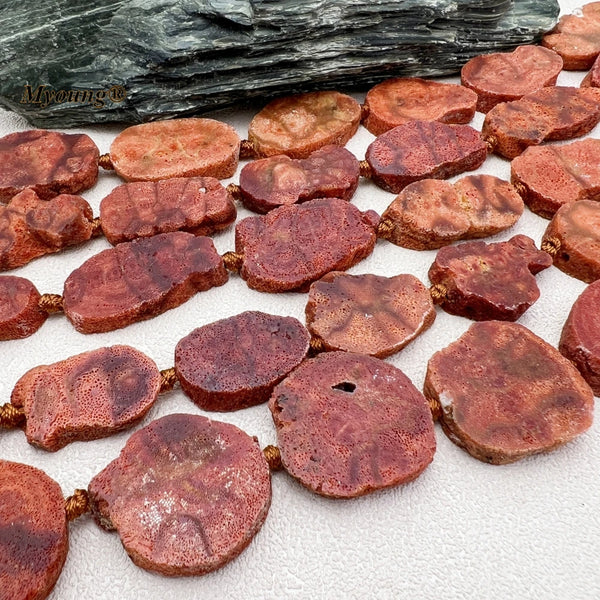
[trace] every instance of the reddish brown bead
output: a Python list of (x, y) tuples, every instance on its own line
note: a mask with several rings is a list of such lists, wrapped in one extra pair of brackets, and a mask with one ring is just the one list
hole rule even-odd
[(50, 594), (62, 570), (68, 552), (68, 532), (63, 497), (59, 485), (42, 471), (27, 465), (0, 460), (0, 599), (5, 600), (43, 600)]
[(98, 149), (89, 136), (82, 134), (70, 134), (41, 130), (31, 130), (10, 134), (0, 139), (0, 202), (7, 202), (14, 196), (26, 188), (32, 188), (42, 199), (48, 199), (59, 194), (76, 194), (94, 185), (98, 175)]
[(302, 202), (320, 197), (333, 197), (350, 200), (358, 185), (359, 177), (359, 164), (354, 155), (344, 148), (330, 145), (315, 151), (306, 159), (291, 159), (284, 154), (251, 162), (244, 166), (240, 174), (240, 184), (242, 201), (246, 207), (257, 212), (265, 213), (279, 206)]
[(371, 169), (373, 181), (385, 190), (397, 193), (410, 183), (426, 178), (445, 179), (469, 170), (475, 170), (484, 162), (487, 155), (487, 149), (478, 131), (467, 125), (448, 125), (438, 122), (410, 121), (381, 135), (369, 145), (366, 154), (366, 159)]
[(375, 229), (380, 217), (372, 211), (362, 213), (354, 206), (340, 199), (317, 199), (298, 205), (282, 206), (263, 216), (249, 217), (239, 222), (236, 227), (236, 252), (243, 254), (243, 264), (240, 273), (251, 288), (266, 292), (305, 291), (310, 284), (331, 270), (344, 270), (357, 263), (371, 253), (376, 241)]
[(265, 402), (269, 398), (274, 386), (303, 360), (309, 349), (309, 334), (299, 321), (291, 317), (281, 317), (254, 311), (249, 311), (196, 329), (178, 342), (175, 351), (175, 369), (182, 388), (187, 395), (202, 409), (216, 411), (232, 411)]
[(321, 147), (332, 144), (343, 146), (357, 131), (361, 115), (360, 105), (350, 96), (333, 91), (320, 91), (280, 98), (271, 102), (256, 115), (250, 123), (248, 137), (253, 146), (257, 156), (264, 157), (285, 154), (292, 158), (305, 158)]
[(257, 441), (233, 425), (212, 421), (200, 416), (176, 414), (159, 419), (132, 435), (119, 456), (90, 482), (89, 491), (94, 516), (104, 528), (117, 530), (125, 549), (136, 565), (166, 575), (201, 575), (219, 568), (237, 556), (250, 542), (266, 518), (271, 500), (270, 470)]
[(48, 313), (39, 308), (38, 303), (41, 296), (33, 284), (28, 280), (20, 277), (8, 276), (0, 276), (0, 341), (24, 338), (29, 336), (36, 332), (46, 320)]
[(584, 70), (590, 68), (594, 60), (600, 52), (600, 2), (593, 2), (583, 6), (579, 14), (563, 15), (555, 28), (543, 37), (542, 42), (543, 46), (550, 48), (559, 54), (563, 58), (565, 70)]
[(400, 275), (390, 278), (368, 274), (356, 276), (333, 271), (311, 285), (306, 310), (307, 326), (311, 333), (322, 340), (326, 350), (341, 350), (366, 354), (382, 358), (399, 351), (411, 341), (432, 325), (436, 315), (429, 291), (417, 278), (411, 275)]
[(477, 94), (461, 86), (416, 78), (398, 78), (387, 80), (371, 88), (366, 96), (365, 103), (366, 117), (362, 123), (372, 133), (377, 136), (393, 128), (411, 120), (438, 121), (445, 123), (464, 124), (469, 123), (473, 118), (477, 101)]
[(600, 55), (594, 62), (590, 70), (586, 76), (585, 76), (580, 85), (582, 87), (600, 87)]
[(565, 205), (558, 210), (550, 222), (543, 237), (543, 242), (549, 242), (555, 246), (557, 242), (559, 247), (553, 258), (554, 265), (569, 275), (588, 283), (600, 279), (600, 203), (589, 200), (583, 200), (571, 204)]
[(105, 250), (89, 259), (80, 267), (71, 273), (65, 283), (63, 297), (64, 312), (77, 330), (83, 333), (94, 333), (114, 330), (138, 321), (150, 318), (183, 303), (196, 293), (226, 283), (228, 276), (222, 261), (210, 239), (182, 232), (171, 232), (120, 244), (113, 248)]
[(600, 140), (590, 138), (563, 145), (548, 145), (528, 148), (521, 156), (515, 158), (511, 163), (511, 181), (517, 186), (524, 201), (532, 211), (546, 218), (550, 218), (562, 206), (582, 199), (600, 200)]
[(519, 324), (491, 321), (475, 324), (453, 344), (435, 354), (429, 361), (425, 383), (425, 396), (441, 403), (442, 411), (440, 421), (445, 432), (452, 441), (480, 460), (496, 464), (510, 463), (529, 455), (552, 450), (576, 437), (591, 425), (593, 416), (593, 393), (570, 362), (554, 348)]
[(240, 147), (240, 140), (235, 130), (229, 125), (212, 119), (186, 118), (146, 123), (130, 127), (121, 132), (112, 143), (110, 149), (110, 158), (116, 172), (127, 181), (154, 181), (177, 177), (190, 177), (201, 176), (222, 179), (233, 176), (237, 167)]
[(580, 88), (549, 86), (524, 96), (519, 100), (498, 105), (488, 112), (483, 124), (482, 133), (484, 139), (488, 140), (494, 152), (509, 159), (513, 159), (524, 151), (527, 147), (540, 144), (545, 141), (571, 139), (588, 134), (600, 120), (600, 90), (593, 88)]
[(82, 197), (62, 194), (47, 201), (41, 200), (33, 190), (27, 189), (14, 196), (7, 206), (0, 205), (0, 270), (6, 270), (18, 267), (28, 263), (32, 260), (46, 254), (57, 252), (66, 247), (88, 241), (92, 234), (92, 209)]
[(24, 409), (26, 416), (25, 432), (29, 443), (49, 451), (56, 451), (71, 442), (102, 438), (129, 427), (139, 421), (147, 412), (156, 398), (160, 387), (160, 373), (152, 360), (142, 353), (128, 346), (115, 346), (87, 352), (50, 365), (42, 365), (30, 370), (17, 381), (10, 400), (14, 406)]
[(436, 446), (431, 412), (425, 399), (400, 370), (381, 360), (363, 355), (343, 352), (327, 352), (305, 362), (275, 388), (269, 404), (277, 430), (278, 443), (284, 468), (309, 489), (324, 496), (350, 498), (413, 480), (432, 462)]
[(121, 185), (112, 190), (100, 203), (100, 216), (103, 233), (111, 244), (178, 230), (187, 231), (196, 235), (206, 235), (225, 228), (235, 221), (236, 209), (231, 196), (217, 179), (210, 177), (193, 177), (189, 178), (176, 178), (152, 182), (134, 182)]
[(531, 239), (523, 235), (516, 235), (508, 241), (488, 244), (481, 242), (468, 242), (455, 246), (450, 246), (440, 249), (429, 271), (429, 277), (433, 284), (439, 284), (445, 288), (445, 297), (439, 302), (446, 312), (480, 321), (491, 319), (515, 321), (538, 299), (540, 294), (534, 275), (552, 264), (552, 260), (548, 254), (537, 249)]
[(517, 47), (513, 52), (484, 54), (475, 57), (467, 62), (461, 70), (461, 81), (463, 85), (475, 91), (478, 97), (477, 110), (486, 113), (499, 103), (516, 100), (527, 94), (546, 86), (554, 85), (563, 65), (562, 59), (556, 52), (540, 46), (526, 45)]
[(573, 305), (562, 331), (559, 347), (560, 352), (574, 364), (592, 389), (596, 396), (600, 396), (600, 282), (589, 284)]
[(386, 238), (390, 242), (408, 248), (421, 250), (438, 248), (460, 239), (477, 238), (495, 234), (515, 224), (523, 212), (523, 201), (511, 184), (491, 175), (472, 175), (462, 178), (453, 184), (443, 181), (428, 179), (413, 183), (404, 188), (400, 194), (383, 213), (382, 219), (393, 222), (393, 228)]

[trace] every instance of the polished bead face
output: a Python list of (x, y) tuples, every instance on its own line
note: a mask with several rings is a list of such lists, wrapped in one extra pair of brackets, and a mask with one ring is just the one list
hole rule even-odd
[(33, 284), (28, 279), (12, 276), (0, 276), (0, 341), (23, 338), (30, 336), (38, 330), (48, 317), (48, 313), (42, 310), (38, 305), (41, 296)]
[(449, 438), (478, 459), (495, 464), (509, 463), (529, 455), (551, 450), (569, 441), (591, 426), (593, 415), (593, 392), (570, 362), (553, 347), (519, 324), (491, 321), (473, 324), (467, 332), (451, 345), (435, 354), (429, 361), (424, 390), (427, 397), (439, 401), (442, 409), (441, 423)]
[(309, 349), (309, 334), (297, 319), (266, 314), (258, 311), (249, 311), (196, 329), (179, 341), (175, 350), (175, 369), (183, 390), (197, 405), (206, 410), (227, 411), (240, 409), (267, 401), (275, 385), (304, 359)]
[(398, 79), (389, 79), (371, 88), (365, 97), (365, 113), (364, 126), (376, 136), (411, 120), (439, 121), (444, 123), (465, 124), (470, 122), (474, 115), (478, 95), (462, 86), (415, 78), (400, 78)]
[(299, 291), (306, 290), (310, 283), (332, 270), (345, 270), (372, 253), (376, 239), (375, 229), (380, 217), (372, 211), (362, 213), (354, 206), (343, 200), (334, 198), (313, 200), (299, 205), (283, 206), (264, 216), (243, 218), (236, 226), (236, 252), (243, 254), (243, 264), (240, 273), (250, 288), (268, 292)]
[(595, 282), (587, 286), (574, 303), (562, 330), (559, 347), (560, 352), (567, 358), (573, 362), (593, 391), (595, 395), (600, 396), (600, 282)]
[(257, 212), (265, 213), (279, 206), (302, 202), (318, 198), (328, 197), (349, 200), (356, 190), (359, 180), (359, 164), (355, 156), (343, 147), (329, 145), (315, 151), (307, 159), (291, 159), (285, 155), (274, 156), (269, 158), (256, 160), (245, 165), (240, 174), (241, 199), (245, 206)]
[(0, 205), (0, 270), (8, 270), (24, 265), (41, 256), (60, 251), (67, 247), (79, 244), (91, 239), (93, 228), (92, 222), (93, 214), (90, 205), (80, 196), (62, 194), (49, 200), (43, 200), (31, 189), (26, 189), (13, 197), (9, 205), (5, 206)]
[(376, 490), (414, 480), (432, 460), (436, 445), (430, 409), (423, 396), (400, 370), (376, 358), (345, 352), (327, 352), (305, 362), (275, 388), (269, 404), (277, 431), (278, 443), (284, 468), (310, 490), (325, 496), (344, 498), (357, 497)]
[(48, 199), (59, 194), (76, 194), (93, 186), (97, 180), (99, 151), (90, 137), (83, 134), (66, 134), (53, 131), (37, 130), (29, 130), (10, 134), (0, 139), (0, 202), (7, 202), (14, 196), (26, 188), (32, 188), (42, 199)]
[(46, 450), (55, 451), (74, 441), (90, 440), (105, 437), (128, 427), (139, 421), (151, 407), (160, 390), (160, 373), (152, 360), (134, 348), (127, 346), (113, 346), (87, 352), (50, 365), (38, 366), (24, 374), (15, 385), (11, 397), (12, 404), (24, 410), (26, 418), (25, 432), (29, 443)]
[(584, 4), (577, 14), (563, 15), (556, 27), (542, 38), (542, 44), (558, 53), (563, 58), (565, 70), (588, 70), (600, 52), (600, 4), (595, 2)]
[(561, 206), (580, 200), (596, 200), (600, 186), (600, 140), (591, 138), (560, 145), (533, 146), (511, 161), (511, 182), (518, 187), (524, 201), (532, 211), (546, 218), (551, 218)]
[(68, 550), (68, 531), (63, 498), (60, 486), (43, 472), (31, 466), (0, 460), (0, 570), (2, 585), (0, 595), (8, 600), (44, 600), (52, 590), (61, 572)]
[(398, 193), (410, 183), (426, 178), (445, 179), (469, 170), (477, 169), (486, 159), (487, 151), (478, 131), (467, 125), (449, 125), (433, 121), (410, 121), (381, 135), (367, 147), (366, 159), (371, 169), (373, 181), (385, 190)]
[(312, 334), (322, 341), (326, 350), (342, 350), (366, 354), (382, 358), (397, 352), (432, 325), (435, 318), (435, 311), (429, 291), (417, 278), (411, 275), (400, 275), (388, 278), (369, 274), (353, 275), (333, 271), (311, 285), (306, 310), (307, 325)]
[(357, 131), (361, 116), (361, 108), (357, 101), (348, 95), (333, 91), (320, 91), (277, 99), (270, 103), (255, 116), (249, 126), (248, 137), (257, 155), (263, 157), (284, 154), (294, 158), (305, 158), (312, 152), (326, 145), (332, 144), (343, 146)]
[(600, 278), (600, 203), (588, 199), (561, 206), (548, 225), (543, 237), (544, 241), (552, 243), (557, 249), (553, 257), (554, 265), (569, 275), (588, 283), (595, 281)]
[(545, 141), (570, 139), (582, 136), (590, 132), (600, 120), (600, 90), (592, 88), (557, 87), (549, 86), (524, 96), (519, 100), (500, 104), (487, 113), (482, 129), (482, 136), (489, 142), (493, 152), (509, 159), (517, 157), (528, 147), (540, 144)]
[(90, 482), (89, 491), (94, 516), (103, 527), (117, 530), (126, 551), (138, 566), (167, 575), (201, 575), (219, 568), (237, 556), (250, 542), (266, 518), (271, 499), (270, 470), (256, 440), (234, 426), (194, 415), (174, 414), (156, 420), (130, 437), (120, 455)]
[(188, 178), (175, 178), (151, 182), (133, 182), (117, 186), (100, 203), (100, 217), (103, 233), (112, 245), (140, 237), (147, 237), (158, 234), (180, 230), (187, 231), (196, 235), (206, 235), (225, 228), (235, 220), (236, 210), (231, 196), (217, 179), (210, 177), (192, 177)]
[(563, 62), (560, 56), (551, 50), (538, 46), (529, 45), (520, 46), (510, 53), (496, 53), (480, 55), (471, 59), (461, 68), (461, 83), (477, 93), (477, 111), (486, 113), (497, 104), (518, 99), (524, 95), (545, 86), (554, 85), (563, 66)]
[(435, 249), (460, 239), (484, 237), (495, 234), (515, 224), (523, 212), (523, 201), (517, 192), (508, 182), (490, 175), (472, 175), (463, 178), (454, 183), (432, 179), (427, 179), (407, 185), (382, 215), (382, 219), (391, 222), (392, 228), (386, 239), (394, 244), (416, 250)]
[(154, 122), (130, 127), (121, 132), (113, 141), (110, 148), (110, 159), (115, 170), (125, 181), (154, 181), (175, 177), (207, 176), (222, 179), (232, 176), (237, 168), (240, 145), (240, 139), (232, 127), (216, 120), (189, 118)]
[(227, 280), (227, 273), (211, 239), (182, 232), (172, 232), (123, 243), (95, 255), (70, 274), (64, 285), (64, 307), (65, 313), (77, 330), (83, 333), (91, 333), (114, 330), (138, 321), (149, 318), (182, 304), (197, 292), (224, 284)]
[(468, 242), (455, 246), (445, 247), (438, 251), (436, 258), (429, 271), (429, 277), (432, 283), (444, 287), (444, 297), (440, 303), (447, 312), (480, 321), (492, 319), (515, 321), (538, 299), (540, 294), (534, 275), (552, 265), (552, 259), (548, 254), (537, 249), (531, 239), (523, 235), (518, 235), (505, 242), (487, 244), (483, 242)]

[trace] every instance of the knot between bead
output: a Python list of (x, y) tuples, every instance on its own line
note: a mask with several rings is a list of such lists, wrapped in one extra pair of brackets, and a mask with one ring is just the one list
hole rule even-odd
[(444, 285), (440, 284), (433, 284), (429, 289), (430, 294), (434, 303), (438, 304), (444, 301), (447, 297), (447, 289)]
[(241, 187), (235, 183), (231, 183), (226, 186), (226, 191), (232, 196), (234, 200), (238, 200), (238, 201), (242, 199), (242, 194)]
[(488, 153), (493, 153), (498, 143), (498, 139), (494, 136), (490, 135), (491, 136), (488, 136), (483, 140), (486, 146)]
[(11, 403), (7, 403), (0, 406), (0, 427), (8, 429), (20, 427), (26, 422), (26, 416), (24, 410), (15, 406)]
[(319, 337), (311, 337), (309, 344), (310, 355), (313, 356), (324, 351), (325, 351), (325, 345), (323, 340)]
[(114, 170), (114, 166), (111, 160), (110, 155), (109, 153), (105, 153), (107, 154), (100, 155), (98, 161), (98, 165), (105, 170)]
[(377, 236), (383, 239), (388, 239), (394, 230), (395, 226), (394, 222), (390, 219), (385, 217), (380, 220), (378, 225), (376, 229)]
[(440, 402), (436, 398), (427, 397), (427, 399), (432, 416), (434, 422), (439, 420), (442, 414), (442, 408)]
[(63, 310), (63, 297), (58, 294), (42, 294), (38, 302), (38, 305), (40, 309), (50, 314), (64, 311)]
[(76, 489), (73, 494), (65, 500), (65, 511), (68, 521), (73, 521), (91, 510), (89, 498), (87, 491), (83, 489)]
[(560, 252), (561, 246), (561, 240), (555, 237), (550, 237), (552, 238), (544, 239), (540, 247), (542, 251), (546, 252), (548, 254), (553, 258)]
[(93, 238), (100, 237), (104, 234), (103, 233), (100, 217), (95, 217), (92, 221), (92, 228), (91, 237)]
[(359, 173), (361, 177), (369, 179), (372, 177), (372, 170), (370, 165), (367, 160), (364, 160), (359, 162)]
[(241, 270), (243, 263), (243, 255), (232, 251), (230, 251), (221, 256), (226, 269), (233, 272), (238, 272)]
[(263, 450), (263, 454), (268, 464), (271, 471), (275, 471), (280, 470), (283, 468), (280, 451), (278, 447), (271, 445), (267, 445)]
[(174, 367), (160, 371), (161, 379), (160, 388), (159, 393), (163, 393), (172, 390), (177, 381), (177, 377), (176, 372)]
[(242, 140), (241, 139), (239, 157), (241, 159), (254, 158), (258, 155), (255, 147), (252, 141), (246, 139)]

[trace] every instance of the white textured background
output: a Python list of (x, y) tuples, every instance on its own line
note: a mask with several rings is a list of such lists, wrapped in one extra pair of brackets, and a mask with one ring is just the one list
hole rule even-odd
[[(550, 455), (538, 456), (507, 466), (486, 466), (453, 445), (436, 425), (438, 449), (433, 463), (418, 480), (405, 486), (349, 501), (328, 500), (309, 493), (284, 472), (273, 475), (273, 504), (265, 525), (245, 552), (225, 569), (200, 578), (166, 578), (137, 569), (123, 551), (117, 534), (101, 531), (88, 516), (70, 524), (71, 547), (63, 573), (51, 598), (73, 600), (82, 598), (115, 599), (213, 598), (218, 599), (398, 598), (433, 599), (600, 599), (600, 432), (597, 424), (577, 440)], [(104, 345), (131, 344), (151, 356), (161, 369), (172, 367), (176, 341), (198, 326), (251, 309), (298, 317), (303, 323), (306, 294), (265, 294), (249, 290), (235, 274), (226, 285), (197, 295), (182, 306), (153, 319), (115, 332), (85, 336), (76, 332), (63, 316), (52, 317), (32, 338), (0, 344), (0, 402), (8, 402), (15, 382), (29, 368)], [(21, 431), (0, 431), (0, 457), (37, 466), (59, 482), (66, 497), (77, 487), (86, 487), (90, 479), (118, 454), (131, 432), (96, 441), (75, 443), (53, 454), (29, 447)], [(552, 267), (537, 276), (542, 297), (519, 321), (555, 346), (571, 305), (586, 285)], [(402, 369), (421, 389), (429, 356), (461, 335), (471, 323), (467, 320), (440, 311), (432, 328), (389, 361)], [(89, 257), (110, 245), (102, 237), (80, 248), (39, 259), (11, 273), (32, 279), (41, 292), (61, 293), (66, 276)], [(414, 274), (428, 285), (427, 271), (436, 253), (404, 250), (380, 239), (372, 256), (351, 269), (350, 273)], [(262, 446), (276, 442), (269, 411), (264, 405), (233, 413), (208, 415), (237, 425), (260, 440)], [(172, 412), (202, 413), (177, 389), (160, 398), (142, 424)], [(362, 180), (353, 202), (363, 210), (369, 208), (382, 212), (395, 197)], [(547, 222), (526, 209), (516, 227), (494, 238), (501, 241), (517, 233), (528, 234), (539, 244)], [(96, 186), (83, 194), (97, 213), (100, 200), (120, 181), (114, 174), (102, 172)], [(90, 134), (104, 153), (121, 127), (96, 127), (79, 130)], [(0, 135), (29, 128), (23, 119), (0, 110)], [(509, 162), (490, 156), (480, 171), (509, 179)], [(373, 137), (363, 127), (347, 146), (360, 160)], [(234, 126), (244, 138), (251, 115), (229, 111), (217, 116)], [(214, 236), (219, 253), (233, 249), (233, 230)], [(583, 73), (561, 73), (558, 84), (577, 85)], [(562, 1), (563, 12), (570, 12), (579, 3)], [(473, 126), (480, 128), (484, 116), (477, 113)], [(590, 135), (600, 138), (600, 126)], [(239, 218), (251, 214), (241, 208)]]

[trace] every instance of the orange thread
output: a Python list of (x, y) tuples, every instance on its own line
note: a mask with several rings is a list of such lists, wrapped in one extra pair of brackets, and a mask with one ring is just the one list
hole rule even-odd
[(278, 447), (271, 445), (267, 445), (263, 450), (263, 454), (269, 465), (270, 470), (275, 471), (280, 470), (283, 468), (280, 451)]
[(176, 372), (174, 367), (160, 371), (161, 381), (159, 393), (166, 392), (172, 390), (174, 386), (177, 381), (177, 377)]
[(359, 162), (359, 173), (361, 177), (369, 179), (372, 177), (372, 170), (368, 162), (369, 161), (364, 160)]
[(242, 267), (243, 263), (243, 255), (232, 251), (229, 251), (222, 255), (222, 259), (227, 270), (234, 272), (239, 272)]
[(429, 292), (434, 302), (438, 304), (445, 300), (447, 296), (447, 288), (441, 284), (435, 284), (429, 288)]
[(241, 140), (239, 158), (242, 159), (253, 158), (257, 157), (257, 153), (253, 143), (249, 140)]
[(38, 305), (40, 309), (50, 314), (64, 311), (63, 310), (63, 297), (58, 294), (43, 294), (38, 301)]
[(25, 423), (26, 417), (23, 409), (17, 407), (9, 403), (0, 406), (0, 427), (8, 429), (19, 427)]
[(65, 500), (65, 510), (68, 521), (73, 521), (91, 510), (90, 506), (89, 497), (87, 491), (83, 489), (76, 489), (73, 494)]
[(98, 165), (102, 168), (106, 170), (114, 170), (114, 166), (111, 160), (110, 156), (111, 155), (107, 153), (100, 156), (99, 157), (98, 161)]

